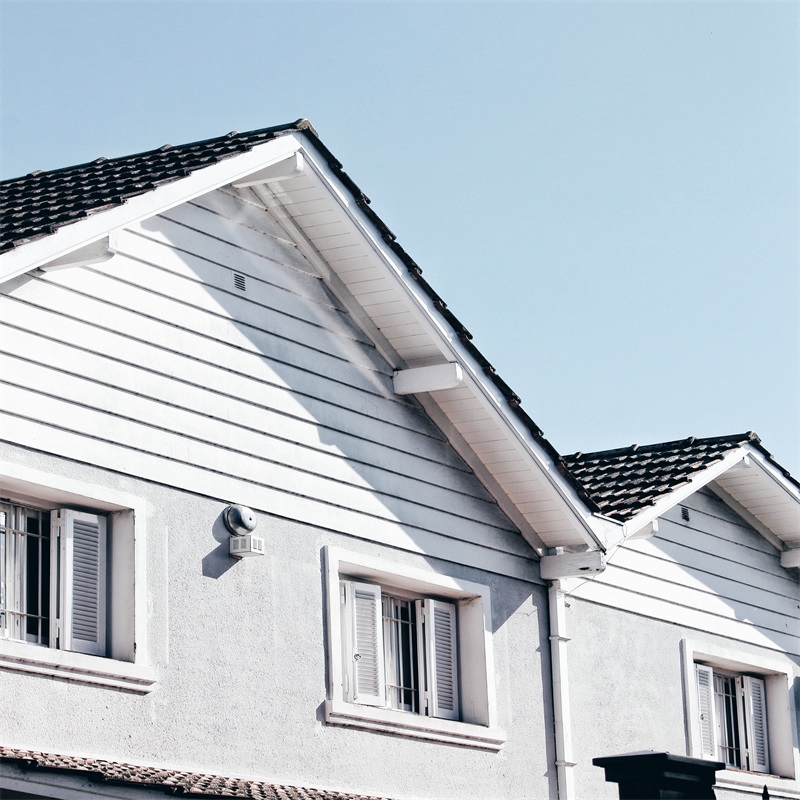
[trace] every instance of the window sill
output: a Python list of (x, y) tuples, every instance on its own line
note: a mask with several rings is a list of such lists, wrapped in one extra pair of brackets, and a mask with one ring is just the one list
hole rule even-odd
[(28, 644), (14, 641), (0, 640), (0, 669), (5, 669), (43, 675), (83, 683), (98, 685), (141, 694), (151, 691), (156, 681), (156, 671), (153, 667)]
[(750, 790), (760, 795), (766, 784), (770, 797), (779, 798), (800, 798), (800, 782), (793, 779), (782, 777), (772, 774), (752, 772), (729, 768), (717, 773), (716, 786), (723, 789), (743, 791)]
[(325, 719), (328, 724), (344, 725), (414, 738), (423, 739), (494, 751), (499, 751), (507, 740), (504, 730), (467, 723), (417, 715), (394, 710), (360, 705), (334, 700), (327, 700), (325, 704)]

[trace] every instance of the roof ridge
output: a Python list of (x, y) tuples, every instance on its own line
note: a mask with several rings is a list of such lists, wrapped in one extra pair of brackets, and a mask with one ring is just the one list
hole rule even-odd
[(588, 452), (578, 451), (572, 454), (565, 454), (561, 456), (562, 460), (566, 461), (588, 460), (599, 457), (606, 458), (636, 453), (651, 453), (674, 449), (681, 446), (698, 445), (702, 446), (711, 444), (736, 443), (743, 444), (749, 441), (759, 445), (761, 440), (753, 430), (744, 433), (700, 438), (691, 436), (681, 439), (643, 445), (635, 444), (624, 447), (605, 450), (600, 450)]

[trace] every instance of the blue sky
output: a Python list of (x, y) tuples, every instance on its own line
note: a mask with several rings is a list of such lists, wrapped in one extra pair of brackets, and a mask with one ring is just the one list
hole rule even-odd
[(308, 118), (445, 300), (554, 445), (564, 453), (756, 430), (776, 459), (800, 477), (800, 169), (799, 3), (791, 2), (384, 3), (156, 2), (0, 2), (2, 37), (0, 172), (5, 177), (219, 135)]

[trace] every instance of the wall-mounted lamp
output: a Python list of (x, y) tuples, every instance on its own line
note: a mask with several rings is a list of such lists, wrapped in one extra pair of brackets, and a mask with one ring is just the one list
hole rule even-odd
[(230, 505), (223, 511), (223, 521), (232, 536), (229, 540), (229, 554), (233, 557), (240, 558), (265, 554), (265, 543), (263, 538), (253, 535), (252, 531), (256, 528), (257, 522), (254, 512), (250, 509), (241, 505)]

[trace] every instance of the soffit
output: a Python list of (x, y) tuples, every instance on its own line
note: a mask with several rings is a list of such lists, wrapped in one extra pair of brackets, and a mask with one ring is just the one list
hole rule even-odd
[(800, 491), (793, 481), (788, 481), (773, 468), (759, 453), (755, 452), (715, 479), (715, 483), (740, 506), (783, 542), (789, 548), (800, 548)]
[(456, 388), (418, 396), (470, 464), (484, 481), (535, 548), (597, 546), (607, 523), (592, 515), (591, 504), (562, 467), (559, 456), (519, 407), (519, 401), (470, 342), (470, 335), (422, 278), (420, 269), (401, 253), (390, 231), (376, 227), (366, 206), (369, 201), (350, 187), (339, 186), (338, 177), (312, 150), (303, 151), (306, 165), (302, 175), (269, 183), (268, 189), (257, 192), (292, 230), (337, 278), (380, 336), (385, 356), (399, 369), (459, 361), (465, 368), (465, 381)]

